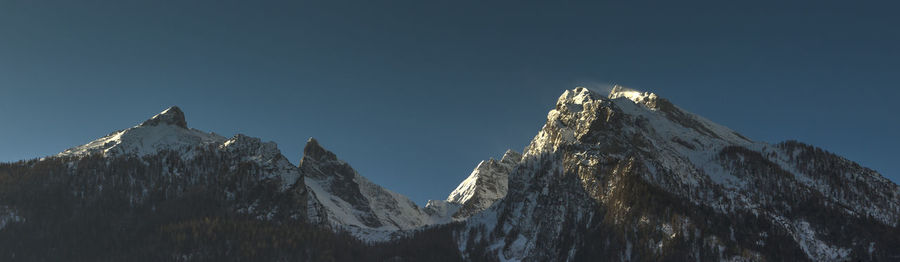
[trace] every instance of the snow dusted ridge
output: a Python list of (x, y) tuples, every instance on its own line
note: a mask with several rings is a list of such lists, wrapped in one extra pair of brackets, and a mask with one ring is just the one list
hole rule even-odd
[(375, 184), (360, 175), (347, 163), (337, 158), (335, 154), (321, 147), (317, 141), (311, 137), (304, 149), (304, 153), (299, 166), (305, 177), (305, 182), (312, 196), (310, 204), (310, 214), (316, 214), (314, 219), (347, 230), (365, 239), (378, 240), (390, 235), (394, 231), (412, 229), (430, 224), (432, 220), (431, 216), (406, 197)]
[(499, 161), (492, 158), (488, 160), (480, 162), (473, 172), (453, 191), (452, 191), (445, 202), (459, 205), (460, 209), (452, 217), (459, 219), (466, 218), (489, 207), (496, 201), (506, 196), (508, 185), (508, 178), (509, 174), (522, 158), (521, 154), (509, 149)]
[(178, 107), (173, 106), (152, 117), (141, 124), (134, 127), (119, 131), (113, 133), (84, 145), (69, 149), (62, 152), (57, 156), (82, 156), (97, 153), (101, 153), (108, 156), (129, 155), (140, 157), (154, 154), (162, 150), (169, 150), (184, 152), (183, 157), (190, 158), (195, 150), (206, 145), (212, 145), (224, 143), (227, 139), (214, 133), (207, 133), (194, 129), (188, 129), (183, 113)]
[(217, 146), (217, 150), (240, 156), (240, 161), (257, 163), (266, 168), (267, 174), (261, 178), (277, 179), (281, 181), (280, 191), (284, 191), (301, 181), (302, 175), (299, 170), (282, 155), (275, 142), (263, 142), (261, 139), (240, 134), (238, 134), (233, 137), (223, 142)]
[[(499, 160), (482, 161), (445, 200), (432, 200), (422, 209), (404, 196), (374, 184), (312, 138), (307, 142), (299, 166), (291, 165), (274, 143), (239, 134), (230, 138), (189, 128), (180, 108), (172, 107), (138, 125), (60, 153), (62, 159), (101, 155), (107, 158), (135, 158), (164, 167), (150, 176), (107, 181), (108, 186), (123, 183), (139, 204), (149, 190), (161, 185), (176, 189), (183, 186), (214, 187), (208, 191), (227, 196), (229, 208), (263, 220), (296, 219), (326, 225), (370, 241), (386, 240), (438, 224), (463, 221), (466, 226), (435, 229), (450, 230), (463, 256), (472, 259), (487, 257), (517, 261), (575, 260), (602, 257), (606, 260), (654, 260), (667, 257), (676, 260), (782, 260), (785, 255), (798, 260), (833, 261), (900, 257), (900, 243), (882, 232), (895, 232), (900, 217), (900, 188), (876, 172), (818, 148), (791, 141), (774, 144), (753, 141), (728, 128), (681, 109), (658, 95), (616, 86), (608, 95), (581, 88), (565, 91), (547, 115), (547, 122), (521, 154), (510, 150)], [(18, 207), (0, 207), (0, 229), (13, 223), (28, 223)], [(220, 173), (242, 176), (241, 183), (222, 187)], [(73, 195), (104, 191), (101, 183), (96, 190), (83, 190)], [(262, 187), (265, 194), (246, 194)]]
[(509, 174), (522, 158), (521, 154), (510, 149), (503, 156), (499, 161), (492, 158), (488, 160), (481, 161), (467, 178), (459, 184), (455, 190), (451, 192), (446, 200), (429, 200), (424, 209), (432, 218), (432, 224), (442, 224), (454, 221), (462, 221), (490, 207), (497, 201), (506, 196), (508, 185)]
[(507, 189), (508, 174), (521, 158), (521, 154), (511, 150), (507, 151), (501, 160), (483, 160), (467, 179), (445, 200), (432, 200), (423, 208), (418, 207), (415, 203), (404, 196), (373, 183), (361, 175), (347, 163), (337, 157), (334, 153), (323, 148), (316, 139), (309, 138), (299, 166), (310, 195), (308, 204), (310, 220), (329, 225), (339, 230), (345, 230), (362, 239), (369, 241), (384, 241), (424, 227), (463, 220), (489, 207), (496, 201), (504, 197)]
[[(628, 245), (614, 252), (623, 252), (618, 260), (630, 260), (636, 249), (658, 254), (670, 243), (700, 241), (720, 249), (717, 260), (763, 257), (769, 245), (792, 246), (814, 261), (848, 260), (852, 249), (876, 250), (897, 247), (897, 243), (876, 243), (873, 248), (859, 246), (862, 240), (834, 239), (842, 228), (860, 225), (895, 227), (900, 216), (900, 188), (873, 171), (818, 149), (795, 142), (772, 144), (753, 141), (728, 128), (681, 109), (658, 95), (617, 86), (607, 95), (580, 88), (565, 91), (548, 114), (547, 122), (525, 150), (524, 156), (510, 172), (506, 197), (468, 220), (469, 234), (482, 237), (479, 246), (487, 246), (503, 260), (543, 260), (547, 258), (570, 261), (579, 253), (579, 245), (595, 250), (610, 247), (588, 244), (619, 241)], [(685, 200), (684, 205), (711, 211), (725, 223), (734, 223), (734, 219), (763, 220), (755, 223), (772, 224), (773, 229), (742, 228), (740, 224), (731, 224), (731, 236), (691, 221), (699, 219), (710, 220), (709, 215), (691, 215), (696, 211), (674, 209), (670, 206), (657, 206), (645, 211), (630, 204), (655, 191), (645, 189), (644, 184)], [(618, 240), (604, 231), (593, 233), (600, 239), (590, 239), (583, 230), (605, 230), (597, 225), (624, 227), (626, 232), (640, 229), (643, 233), (627, 233)], [(834, 217), (847, 217), (840, 224), (805, 213), (809, 210), (826, 210)], [(760, 237), (751, 247), (733, 236), (735, 231)], [(661, 217), (648, 210), (664, 208), (680, 215), (675, 217)], [(745, 248), (747, 252), (723, 253), (727, 242)], [(633, 243), (634, 239), (649, 235), (668, 236), (651, 242)], [(461, 250), (466, 250), (472, 235), (459, 236)], [(468, 178), (456, 191), (466, 192), (471, 182)], [(694, 258), (710, 255), (695, 249)], [(480, 231), (500, 233), (500, 237), (487, 236)], [(867, 219), (878, 221), (882, 225), (870, 225)], [(654, 229), (638, 225), (660, 224)], [(777, 238), (773, 232), (787, 232)], [(696, 230), (712, 234), (690, 233)]]
[(138, 125), (124, 130), (118, 131), (84, 145), (68, 149), (56, 156), (63, 157), (73, 157), (84, 156), (98, 153), (108, 157), (143, 157), (157, 154), (163, 151), (170, 151), (175, 152), (185, 160), (190, 160), (199, 152), (203, 150), (217, 150), (241, 156), (243, 161), (252, 161), (260, 164), (270, 171), (264, 178), (276, 178), (281, 180), (282, 190), (286, 189), (295, 183), (300, 177), (300, 173), (281, 153), (274, 142), (262, 142), (261, 139), (239, 134), (231, 138), (226, 138), (214, 133), (208, 133), (188, 127), (183, 111), (176, 106), (172, 106)]
[[(69, 149), (56, 156), (61, 157), (74, 157), (101, 154), (105, 157), (134, 157), (141, 158), (165, 152), (174, 153), (187, 162), (203, 152), (212, 152), (227, 155), (233, 163), (249, 162), (258, 164), (264, 170), (257, 179), (275, 179), (281, 184), (280, 191), (284, 192), (293, 187), (304, 201), (305, 213), (309, 221), (328, 224), (339, 230), (346, 230), (361, 238), (369, 240), (386, 240), (399, 231), (419, 228), (427, 225), (450, 222), (452, 213), (428, 213), (406, 197), (375, 184), (359, 174), (347, 163), (337, 158), (335, 154), (321, 147), (315, 139), (310, 139), (304, 149), (304, 154), (299, 166), (292, 165), (282, 154), (274, 142), (264, 142), (257, 138), (239, 134), (229, 138), (189, 128), (182, 110), (174, 106), (167, 109), (136, 126), (113, 133), (84, 145)], [(250, 213), (262, 212), (257, 205), (262, 203), (255, 203), (249, 206), (239, 208), (239, 212)], [(267, 218), (270, 214), (260, 214)]]
[(500, 161), (492, 159), (481, 162), (467, 179), (445, 200), (430, 200), (425, 207), (421, 208), (404, 196), (373, 183), (361, 175), (347, 163), (339, 158), (332, 152), (322, 147), (317, 140), (310, 138), (306, 145), (299, 166), (305, 184), (310, 195), (308, 204), (310, 220), (329, 225), (338, 230), (345, 230), (362, 239), (369, 241), (385, 241), (425, 227), (463, 220), (489, 207), (496, 201), (504, 197), (507, 190), (508, 175), (512, 169), (521, 159), (521, 154), (511, 150), (507, 151)]

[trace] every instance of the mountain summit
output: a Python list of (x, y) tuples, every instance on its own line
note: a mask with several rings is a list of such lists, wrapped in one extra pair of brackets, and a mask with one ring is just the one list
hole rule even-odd
[(208, 133), (187, 127), (185, 116), (180, 108), (172, 106), (138, 125), (130, 128), (118, 131), (84, 145), (68, 149), (58, 155), (63, 156), (81, 156), (99, 153), (107, 155), (129, 155), (139, 157), (155, 154), (167, 150), (184, 152), (183, 157), (191, 157), (197, 150), (205, 145), (211, 145), (225, 142), (226, 138), (213, 133)]
[[(671, 102), (654, 94), (617, 87), (608, 96), (581, 87), (564, 92), (548, 115), (547, 122), (525, 150), (523, 158), (510, 174), (507, 195), (491, 208), (469, 219), (467, 237), (481, 239), (459, 244), (468, 248), (470, 256), (496, 256), (503, 260), (578, 260), (604, 257), (609, 260), (655, 260), (668, 258), (676, 260), (807, 260), (822, 261), (868, 259), (896, 255), (900, 242), (894, 234), (900, 214), (900, 188), (875, 172), (817, 148), (792, 141), (775, 144), (752, 141), (732, 130), (674, 106)], [(486, 251), (474, 247), (489, 246)]]
[(488, 208), (496, 201), (506, 196), (508, 185), (509, 174), (522, 158), (521, 154), (512, 150), (508, 150), (499, 161), (492, 158), (488, 160), (480, 162), (475, 169), (449, 196), (446, 201), (460, 206), (458, 211), (453, 214), (453, 218), (466, 218)]
[(176, 106), (172, 106), (142, 123), (140, 126), (156, 126), (162, 124), (172, 125), (176, 126), (187, 129), (187, 123), (183, 112), (180, 108)]
[(733, 130), (682, 109), (657, 94), (615, 86), (608, 95), (580, 87), (562, 93), (547, 114), (547, 121), (521, 153), (508, 149), (501, 159), (482, 160), (445, 200), (432, 200), (422, 209), (406, 197), (369, 181), (317, 140), (309, 138), (298, 166), (291, 164), (274, 143), (241, 134), (228, 138), (187, 127), (183, 112), (174, 106), (134, 127), (121, 130), (50, 157), (0, 165), (0, 260), (120, 260), (124, 257), (160, 261), (174, 260), (355, 261), (782, 261), (891, 261), (900, 258), (900, 187), (873, 170), (816, 147), (791, 140), (773, 144), (752, 140)]
[(334, 161), (338, 161), (337, 156), (333, 153), (323, 148), (316, 139), (311, 137), (307, 141), (306, 146), (305, 144), (303, 151), (303, 155), (300, 161), (302, 167), (304, 161), (316, 161), (321, 162)]
[(431, 216), (427, 214), (414, 203), (406, 197), (375, 184), (362, 176), (347, 163), (337, 158), (334, 153), (323, 148), (316, 139), (310, 138), (304, 148), (304, 154), (300, 161), (299, 169), (304, 175), (304, 182), (310, 193), (310, 215), (310, 219), (329, 225), (339, 230), (347, 230), (359, 237), (369, 240), (385, 240), (397, 230), (405, 230), (418, 228), (431, 223)]

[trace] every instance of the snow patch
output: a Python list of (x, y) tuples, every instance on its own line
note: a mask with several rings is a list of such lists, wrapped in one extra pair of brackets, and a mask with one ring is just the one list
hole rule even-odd
[(14, 223), (26, 222), (26, 219), (19, 214), (15, 209), (5, 206), (0, 206), (0, 230), (4, 229), (8, 225)]

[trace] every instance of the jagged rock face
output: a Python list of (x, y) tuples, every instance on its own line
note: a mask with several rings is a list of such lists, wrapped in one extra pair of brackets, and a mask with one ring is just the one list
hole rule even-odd
[[(233, 208), (242, 213), (254, 214), (264, 219), (283, 212), (293, 218), (318, 224), (326, 224), (350, 231), (360, 237), (376, 240), (386, 239), (392, 232), (369, 232), (365, 230), (390, 231), (415, 228), (447, 219), (428, 215), (407, 198), (376, 185), (360, 175), (347, 163), (338, 159), (335, 154), (321, 147), (316, 140), (311, 139), (306, 146), (299, 166), (292, 165), (281, 153), (274, 142), (263, 142), (259, 139), (240, 134), (228, 139), (215, 134), (188, 128), (182, 111), (176, 107), (171, 107), (134, 127), (119, 131), (84, 145), (67, 150), (57, 157), (78, 157), (98, 155), (108, 158), (154, 158), (161, 154), (177, 158), (177, 165), (189, 168), (210, 168), (201, 166), (207, 157), (216, 157), (226, 160), (225, 168), (253, 174), (252, 183), (262, 182), (273, 185), (276, 194), (282, 194), (280, 202), (247, 200), (248, 202)], [(193, 180), (210, 181), (198, 175), (203, 172), (174, 169), (170, 171), (174, 177), (181, 172), (192, 172)], [(233, 192), (226, 190), (221, 193), (233, 198)], [(287, 206), (283, 201), (291, 202)]]
[(469, 219), (468, 231), (460, 235), (460, 245), (470, 258), (489, 257), (531, 260), (575, 260), (604, 258), (610, 260), (654, 260), (664, 258), (679, 260), (717, 260), (741, 258), (755, 260), (807, 259), (812, 260), (885, 259), (898, 254), (900, 239), (886, 232), (896, 232), (900, 189), (876, 173), (845, 160), (795, 143), (772, 145), (751, 141), (731, 130), (680, 109), (654, 94), (618, 88), (607, 97), (584, 88), (564, 92), (548, 116), (548, 121), (526, 150), (522, 160), (510, 174), (507, 196), (488, 210)]
[[(299, 259), (314, 260), (284, 243), (304, 243), (334, 236), (327, 244), (348, 245), (356, 257), (379, 254), (375, 259), (404, 259), (385, 255), (404, 248), (438, 247), (452, 258), (460, 251), (466, 260), (585, 261), (673, 260), (678, 261), (751, 260), (797, 261), (892, 260), (900, 257), (900, 188), (878, 173), (826, 151), (794, 141), (772, 144), (755, 142), (731, 130), (683, 110), (655, 94), (617, 87), (607, 96), (582, 88), (566, 91), (548, 115), (547, 122), (523, 152), (508, 151), (502, 159), (483, 161), (446, 200), (432, 201), (422, 210), (407, 198), (370, 182), (312, 138), (306, 145), (299, 167), (289, 163), (274, 143), (239, 134), (231, 138), (188, 128), (182, 110), (172, 107), (137, 126), (119, 131), (48, 158), (0, 165), (0, 247), (0, 256), (37, 260), (66, 257), (77, 252), (102, 253), (127, 244), (126, 256), (147, 253), (147, 248), (180, 241), (154, 260), (189, 257), (203, 260), (205, 254), (196, 250), (233, 250), (232, 239), (222, 239), (220, 233), (246, 229), (252, 237), (265, 228), (268, 235), (256, 245), (285, 253), (272, 255), (272, 261)], [(365, 240), (405, 239), (380, 243), (389, 251), (374, 250), (361, 242), (353, 244), (350, 236)], [(322, 225), (351, 234), (329, 234)], [(323, 250), (321, 259), (335, 258), (331, 250)], [(84, 236), (98, 237), (99, 245), (85, 241)], [(160, 232), (172, 241), (159, 240)]]
[[(50, 157), (18, 163), (0, 164), (0, 211), (11, 210), (0, 221), (5, 224), (0, 233), (0, 240), (6, 248), (0, 248), (0, 256), (5, 260), (57, 260), (48, 258), (67, 258), (75, 260), (119, 260), (98, 258), (118, 254), (132, 257), (143, 256), (119, 248), (172, 243), (156, 238), (186, 224), (213, 223), (209, 218), (262, 221), (269, 223), (306, 223), (306, 193), (299, 170), (283, 157), (273, 142), (264, 143), (260, 139), (239, 135), (227, 139), (217, 135), (187, 128), (182, 111), (173, 107), (140, 124)], [(181, 256), (173, 254), (154, 254), (159, 261)]]
[(445, 202), (455, 204), (460, 208), (453, 213), (452, 217), (456, 219), (463, 219), (482, 211), (490, 206), (496, 201), (506, 196), (508, 185), (508, 175), (517, 164), (521, 161), (522, 155), (509, 149), (500, 160), (491, 159), (481, 162), (470, 175), (467, 179), (462, 182), (449, 196)]
[[(349, 219), (340, 221), (341, 224), (358, 224), (365, 227), (378, 228), (382, 226), (381, 222), (375, 215), (368, 200), (360, 191), (360, 186), (356, 181), (357, 173), (346, 163), (337, 159), (335, 155), (321, 147), (316, 140), (310, 139), (304, 149), (304, 154), (299, 166), (301, 170), (306, 176), (307, 185), (312, 184), (314, 194), (323, 196), (320, 201), (335, 202), (348, 206), (342, 208), (361, 211), (357, 214), (347, 214), (338, 215), (333, 213), (343, 209), (332, 210), (328, 218), (318, 218), (323, 220)], [(348, 221), (353, 217), (356, 221)], [(339, 198), (332, 201), (331, 197)], [(323, 211), (328, 212), (326, 207)], [(352, 217), (344, 217), (350, 215)]]
[(172, 125), (177, 126), (183, 128), (187, 128), (187, 123), (183, 112), (180, 108), (176, 106), (172, 106), (151, 118), (142, 123), (140, 126), (156, 126), (161, 124)]
[(234, 137), (223, 142), (216, 149), (230, 156), (233, 156), (235, 161), (258, 163), (264, 170), (266, 179), (271, 179), (277, 181), (280, 185), (279, 190), (283, 191), (290, 187), (295, 187), (299, 189), (299, 194), (306, 190), (297, 184), (303, 185), (300, 171), (283, 156), (277, 146), (274, 142), (263, 142), (260, 138), (251, 137), (241, 134), (234, 135)]
[[(227, 138), (187, 127), (183, 111), (176, 107), (171, 107), (136, 126), (113, 133), (84, 145), (67, 150), (56, 156), (45, 158), (39, 163), (63, 170), (55, 173), (54, 182), (73, 189), (78, 199), (91, 199), (95, 201), (106, 201), (107, 192), (125, 193), (114, 197), (128, 199), (128, 204), (136, 208), (155, 207), (160, 201), (193, 202), (181, 199), (197, 195), (210, 201), (208, 209), (235, 217), (249, 217), (254, 219), (284, 223), (308, 222), (329, 225), (336, 229), (348, 231), (357, 237), (372, 240), (386, 240), (399, 230), (416, 228), (439, 221), (449, 222), (448, 218), (428, 215), (407, 198), (378, 186), (361, 176), (349, 165), (311, 139), (304, 150), (304, 155), (299, 166), (294, 166), (281, 153), (275, 143), (240, 134)], [(8, 215), (0, 214), (0, 222), (16, 221), (34, 214), (28, 210), (6, 205), (0, 201), (0, 210), (11, 210)], [(14, 199), (18, 196), (13, 194), (9, 199)]]
[(391, 231), (421, 227), (431, 222), (431, 216), (427, 214), (406, 197), (378, 186), (360, 175), (347, 163), (337, 158), (335, 154), (321, 147), (315, 139), (310, 139), (304, 149), (304, 155), (300, 163), (299, 167), (305, 178), (305, 182), (312, 196), (310, 204), (310, 213), (312, 218), (349, 231), (360, 237), (378, 240), (381, 235), (390, 234), (393, 232), (374, 232), (378, 231)]

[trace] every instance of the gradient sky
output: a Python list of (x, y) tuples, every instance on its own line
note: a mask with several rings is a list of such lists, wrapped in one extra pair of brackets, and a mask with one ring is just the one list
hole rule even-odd
[(586, 4), (558, 1), (541, 1), (554, 4), (489, 1), (392, 1), (388, 4), (335, 1), (314, 2), (222, 1), (0, 1), (0, 162), (50, 155), (137, 124), (169, 106), (178, 104), (185, 112), (190, 127), (231, 136), (239, 132), (277, 142), (282, 152), (296, 165), (307, 138), (314, 137), (371, 180), (421, 203), (428, 199), (444, 199), (483, 158), (500, 157), (508, 147), (521, 151), (539, 130), (561, 92), (576, 86), (600, 87), (615, 83), (661, 95), (683, 108), (727, 126), (755, 140), (771, 142), (795, 139), (825, 148), (878, 171), (894, 181), (900, 181), (900, 120), (896, 107), (900, 92), (900, 18), (896, 4), (841, 2), (833, 4), (815, 1), (802, 4), (726, 1), (662, 3), (631, 1)]

